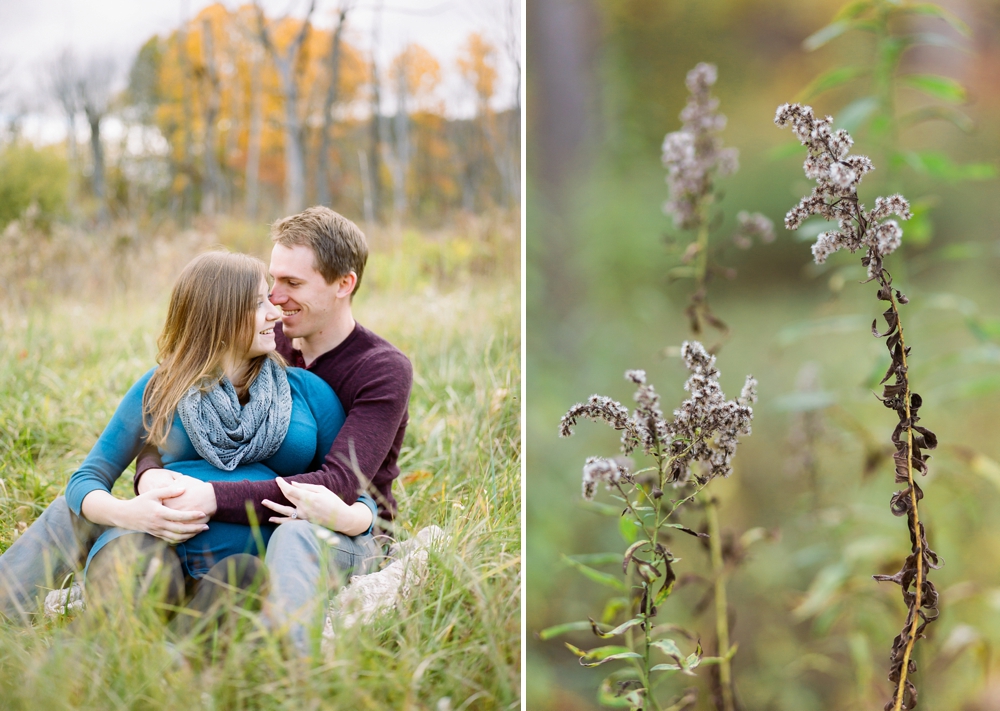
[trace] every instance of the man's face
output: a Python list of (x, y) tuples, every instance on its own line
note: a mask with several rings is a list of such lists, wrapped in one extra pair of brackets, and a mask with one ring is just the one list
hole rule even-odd
[(307, 338), (322, 331), (330, 322), (338, 303), (337, 295), (338, 287), (336, 283), (328, 284), (314, 266), (315, 260), (312, 248), (302, 245), (287, 247), (276, 243), (272, 251), (269, 272), (273, 279), (273, 286), (271, 290), (271, 302), (282, 310), (283, 331), (288, 338)]

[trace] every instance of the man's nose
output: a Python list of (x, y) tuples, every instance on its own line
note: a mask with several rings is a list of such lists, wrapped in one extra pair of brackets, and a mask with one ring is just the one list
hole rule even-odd
[(287, 301), (287, 295), (283, 294), (279, 288), (275, 287), (271, 291), (269, 295), (269, 299), (272, 304), (277, 306)]

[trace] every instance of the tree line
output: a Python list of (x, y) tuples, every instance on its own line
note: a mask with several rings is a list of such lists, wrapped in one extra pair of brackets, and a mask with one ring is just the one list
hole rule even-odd
[[(520, 104), (514, 96), (508, 108), (497, 111), (500, 62), (514, 64), (519, 95), (521, 69), (515, 40), (498, 47), (479, 32), (468, 35), (453, 66), (443, 66), (427, 49), (415, 43), (406, 44), (385, 67), (379, 63), (380, 23), (377, 16), (369, 48), (358, 46), (358, 34), (349, 31), (355, 8), (349, 1), (339, 4), (330, 30), (315, 26), (316, 0), (302, 18), (268, 17), (257, 3), (230, 10), (217, 2), (167, 35), (148, 38), (130, 64), (125, 90), (115, 92), (124, 68), (104, 55), (83, 59), (66, 49), (44, 68), (45, 91), (58, 104), (66, 121), (68, 161), (88, 177), (86, 190), (98, 220), (166, 211), (183, 222), (197, 215), (232, 214), (255, 218), (280, 210), (290, 214), (310, 204), (324, 204), (371, 221), (441, 221), (454, 212), (515, 206), (520, 196)], [(448, 71), (458, 75), (476, 109), (469, 118), (450, 118), (438, 91)], [(117, 141), (108, 141), (106, 125), (112, 115), (125, 127)], [(89, 129), (88, 146), (78, 146), (75, 140), (82, 121)]]

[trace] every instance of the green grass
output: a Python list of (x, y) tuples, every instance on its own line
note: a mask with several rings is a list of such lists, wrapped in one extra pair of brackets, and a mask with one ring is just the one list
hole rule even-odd
[[(354, 303), (357, 319), (401, 348), (415, 365), (409, 425), (400, 460), (402, 476), (393, 489), (399, 503), (401, 538), (434, 523), (450, 536), (412, 596), (373, 626), (340, 631), (331, 653), (311, 665), (289, 659), (251, 616), (238, 639), (203, 662), (182, 661), (164, 644), (165, 631), (155, 615), (141, 609), (111, 625), (92, 610), (71, 620), (39, 621), (31, 629), (0, 625), (0, 708), (9, 709), (384, 709), (506, 709), (520, 704), (520, 309), (516, 278), (467, 277), (440, 292), (420, 277), (385, 286), (375, 282)], [(117, 297), (55, 298), (41, 306), (0, 311), (0, 327), (7, 336), (0, 343), (0, 551), (62, 491), (131, 383), (154, 363), (155, 339), (163, 317), (166, 293), (146, 294), (134, 289)], [(130, 497), (131, 474), (124, 474), (114, 493)]]

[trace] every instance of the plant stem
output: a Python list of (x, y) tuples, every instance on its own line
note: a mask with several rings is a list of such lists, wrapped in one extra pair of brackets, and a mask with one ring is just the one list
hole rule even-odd
[[(905, 649), (895, 701), (894, 711), (900, 711), (908, 673), (908, 666), (917, 635), (917, 629), (919, 625), (925, 572), (923, 565), (924, 550), (918, 510), (918, 499), (913, 474), (912, 456), (913, 448), (912, 422), (907, 428), (907, 472), (910, 491), (912, 523), (914, 534), (917, 572), (915, 586), (914, 612), (908, 640)], [(906, 359), (906, 350), (903, 334), (903, 328), (896, 301), (890, 288), (889, 293), (891, 305), (896, 318), (899, 335), (905, 386), (904, 391), (906, 416), (908, 423), (911, 415), (910, 391)]]
[(714, 588), (716, 629), (718, 644), (717, 655), (720, 659), (719, 666), (719, 673), (723, 707), (722, 711), (734, 711), (731, 666), (728, 656), (729, 650), (728, 607), (726, 592), (726, 578), (725, 565), (722, 553), (722, 542), (716, 502), (712, 495), (705, 495), (703, 499), (706, 512), (712, 567), (714, 575)]
[(700, 212), (701, 216), (697, 237), (698, 251), (698, 259), (696, 269), (696, 292), (701, 291), (705, 288), (708, 264), (709, 230), (708, 222), (710, 214), (709, 213), (708, 200), (703, 202)]

